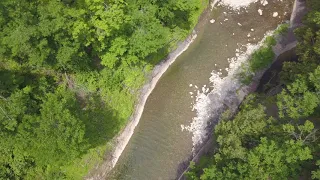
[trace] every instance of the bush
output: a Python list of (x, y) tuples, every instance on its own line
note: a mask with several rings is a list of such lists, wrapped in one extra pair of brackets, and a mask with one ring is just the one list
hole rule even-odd
[(278, 35), (282, 35), (286, 33), (287, 33), (287, 32), (289, 28), (289, 24), (287, 23), (283, 24), (282, 24), (276, 29), (275, 34)]
[(250, 63), (250, 70), (253, 72), (255, 72), (264, 68), (268, 67), (272, 62), (275, 56), (275, 55), (272, 49), (272, 46), (266, 46), (268, 47), (263, 47), (253, 53), (249, 63)]
[(271, 64), (275, 56), (275, 55), (272, 48), (276, 43), (276, 39), (272, 36), (268, 36), (263, 43), (263, 44), (259, 49), (254, 52), (248, 62), (248, 64), (243, 64), (241, 67), (241, 71), (238, 75), (240, 79), (241, 83), (247, 85), (251, 83), (253, 76), (254, 73), (267, 67)]

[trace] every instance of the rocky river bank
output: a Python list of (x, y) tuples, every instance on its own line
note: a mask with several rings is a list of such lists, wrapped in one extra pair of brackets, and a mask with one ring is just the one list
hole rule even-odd
[[(238, 85), (238, 89), (234, 87), (230, 88), (223, 87), (223, 89), (227, 90), (225, 97), (229, 97), (222, 100), (222, 105), (217, 109), (215, 115), (211, 119), (207, 128), (206, 126), (206, 132), (202, 133), (207, 134), (207, 138), (195, 149), (195, 152), (190, 161), (199, 162), (200, 157), (212, 151), (214, 147), (214, 141), (211, 133), (214, 126), (218, 121), (220, 114), (224, 111), (228, 109), (234, 114), (236, 113), (239, 106), (244, 98), (249, 94), (256, 91), (259, 87), (260, 81), (265, 81), (270, 75), (272, 68), (281, 68), (283, 62), (286, 61), (285, 58), (291, 59), (295, 59), (294, 49), (297, 43), (297, 41), (294, 35), (294, 30), (299, 27), (303, 25), (302, 20), (303, 16), (307, 13), (306, 0), (295, 0), (289, 24), (289, 28), (287, 32), (281, 36), (277, 37), (277, 44), (273, 48), (274, 54), (275, 52), (275, 57), (272, 64), (267, 68), (255, 73), (253, 80), (249, 85)], [(185, 179), (184, 174), (189, 168), (186, 163), (182, 165), (185, 169), (177, 179)], [(180, 169), (184, 169), (181, 166)], [(209, 96), (209, 94), (205, 96)]]

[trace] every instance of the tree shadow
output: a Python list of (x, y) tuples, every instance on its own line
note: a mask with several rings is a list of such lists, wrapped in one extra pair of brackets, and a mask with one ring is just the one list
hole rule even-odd
[(294, 47), (293, 49), (287, 51), (281, 54), (271, 66), (263, 75), (258, 86), (257, 91), (257, 92), (262, 93), (270, 93), (271, 90), (279, 85), (281, 85), (281, 73), (285, 62), (297, 62), (298, 58), (295, 51), (296, 51)]
[(145, 59), (146, 63), (148, 63), (152, 65), (153, 66), (157, 65), (158, 64), (163, 60), (167, 60), (166, 59), (168, 56), (170, 52), (170, 43), (172, 42), (167, 43), (164, 47), (163, 47), (159, 49), (158, 50), (157, 52), (149, 54)]
[(82, 115), (81, 119), (83, 120), (85, 127), (85, 139), (87, 139), (91, 147), (96, 147), (104, 144), (108, 141), (112, 139), (121, 129), (121, 125), (124, 120), (119, 117), (117, 112), (105, 103), (100, 96), (95, 95), (87, 98), (85, 103), (86, 103), (85, 107), (82, 110)]

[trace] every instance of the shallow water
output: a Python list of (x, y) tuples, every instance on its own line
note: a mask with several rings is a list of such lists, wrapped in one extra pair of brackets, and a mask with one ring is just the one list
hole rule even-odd
[[(180, 56), (164, 74), (147, 100), (140, 122), (135, 131), (112, 173), (107, 179), (150, 180), (175, 179), (178, 174), (179, 164), (186, 160), (190, 157), (192, 148), (192, 134), (185, 131), (181, 131), (181, 124), (188, 125), (196, 114), (190, 110), (195, 99), (190, 97), (190, 91), (196, 94), (195, 87), (189, 87), (189, 84), (198, 85), (200, 89), (204, 84), (209, 85), (209, 79), (211, 71), (222, 69), (222, 73), (226, 73), (224, 69), (228, 66), (227, 58), (235, 57), (235, 50), (241, 46), (250, 43), (256, 43), (261, 40), (267, 31), (275, 29), (277, 25), (285, 20), (289, 20), (293, 0), (285, 0), (281, 1), (275, 0), (269, 2), (268, 6), (263, 6), (259, 3), (253, 4), (246, 9), (241, 9), (239, 15), (237, 11), (228, 10), (226, 7), (220, 7), (214, 8), (212, 12), (208, 11), (204, 14), (196, 29), (198, 36), (194, 43)], [(279, 17), (272, 17), (273, 12), (278, 12)], [(263, 15), (259, 16), (258, 9), (263, 9)], [(209, 21), (212, 18), (216, 20), (212, 25)]]

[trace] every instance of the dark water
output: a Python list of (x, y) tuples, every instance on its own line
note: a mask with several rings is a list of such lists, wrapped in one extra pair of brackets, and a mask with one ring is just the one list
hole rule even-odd
[[(238, 43), (242, 44), (255, 43), (261, 40), (266, 31), (275, 29), (279, 23), (289, 19), (292, 7), (293, 0), (273, 1), (269, 0), (269, 4), (264, 7), (259, 3), (253, 4), (246, 10), (242, 9), (240, 14), (224, 7), (217, 7), (212, 12), (208, 10), (203, 16), (196, 29), (198, 36), (194, 43), (185, 51), (167, 71), (160, 80), (148, 99), (139, 124), (136, 128), (134, 133), (130, 141), (125, 149), (112, 173), (107, 179), (148, 180), (164, 180), (176, 178), (179, 164), (186, 160), (190, 157), (192, 148), (191, 134), (181, 130), (181, 124), (189, 124), (195, 115), (191, 110), (191, 103), (195, 100), (190, 97), (189, 92), (193, 90), (189, 86), (189, 84), (195, 84), (199, 86), (209, 83), (210, 72), (214, 69), (220, 69), (224, 70), (228, 65), (227, 58), (235, 57), (235, 51), (238, 47)], [(272, 12), (278, 12), (280, 17), (272, 17)], [(257, 9), (263, 9), (263, 15), (259, 16)], [(208, 21), (213, 18), (217, 21), (212, 24)], [(246, 36), (250, 33), (250, 37)]]

